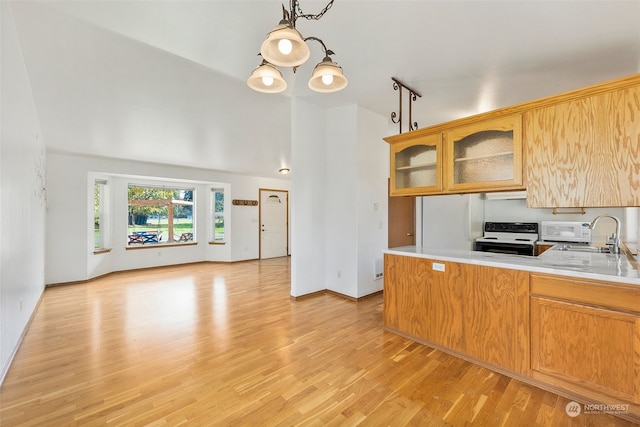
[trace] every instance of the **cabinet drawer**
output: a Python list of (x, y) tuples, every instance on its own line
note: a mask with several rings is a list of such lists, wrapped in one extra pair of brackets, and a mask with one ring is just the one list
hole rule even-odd
[(535, 295), (546, 296), (562, 300), (613, 309), (631, 313), (640, 314), (640, 287), (585, 279), (574, 279), (548, 275), (532, 273), (530, 277), (530, 294)]

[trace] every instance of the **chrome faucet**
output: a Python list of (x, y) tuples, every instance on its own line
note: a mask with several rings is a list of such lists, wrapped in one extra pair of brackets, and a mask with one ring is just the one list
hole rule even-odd
[(621, 223), (620, 219), (615, 216), (604, 214), (596, 217), (591, 223), (589, 227), (592, 231), (594, 229), (598, 221), (602, 218), (610, 218), (616, 222), (616, 229), (615, 233), (608, 237), (608, 239), (606, 243), (609, 247), (611, 253), (616, 254), (620, 254), (620, 241), (621, 227)]

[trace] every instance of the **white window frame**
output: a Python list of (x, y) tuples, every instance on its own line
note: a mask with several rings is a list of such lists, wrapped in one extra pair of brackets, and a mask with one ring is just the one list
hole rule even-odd
[[(214, 243), (224, 243), (226, 238), (227, 230), (227, 222), (225, 213), (225, 189), (222, 187), (218, 187), (214, 188), (211, 188), (210, 196), (211, 218), (211, 232), (210, 241)], [(222, 217), (223, 225), (223, 232), (221, 237), (216, 235), (216, 220)], [(221, 212), (216, 211), (216, 194), (222, 194), (223, 199), (222, 208)]]

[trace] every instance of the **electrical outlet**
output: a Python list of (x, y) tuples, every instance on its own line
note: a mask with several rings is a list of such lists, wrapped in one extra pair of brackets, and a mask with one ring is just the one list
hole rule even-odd
[(432, 269), (435, 271), (445, 272), (445, 264), (441, 263), (433, 262), (432, 265)]
[(383, 264), (383, 260), (380, 258), (374, 260), (374, 280), (382, 279), (383, 275), (384, 268)]

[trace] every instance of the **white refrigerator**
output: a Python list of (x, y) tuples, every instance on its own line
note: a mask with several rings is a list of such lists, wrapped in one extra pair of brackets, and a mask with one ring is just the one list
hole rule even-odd
[(484, 205), (485, 201), (482, 194), (466, 194), (462, 195), (443, 195), (418, 197), (416, 201), (416, 236), (423, 240), (417, 241), (416, 245), (429, 248), (446, 249), (473, 250), (475, 238), (483, 236), (484, 212)]

